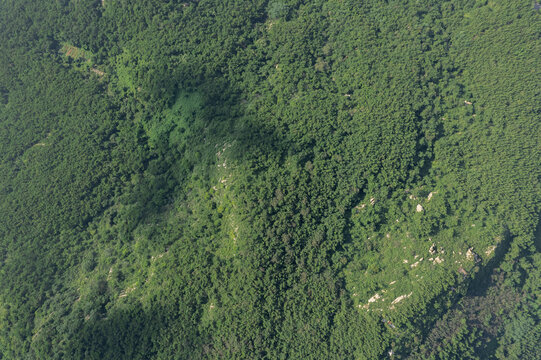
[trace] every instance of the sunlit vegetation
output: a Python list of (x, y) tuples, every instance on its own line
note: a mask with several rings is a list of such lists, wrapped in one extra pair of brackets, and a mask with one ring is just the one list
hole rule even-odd
[(541, 289), (541, 150), (540, 146), (541, 16), (534, 3), (513, 1), (300, 1), (296, 0), (246, 1), (62, 0), (54, 1), (8, 0), (0, 2), (0, 359), (535, 359), (539, 358)]

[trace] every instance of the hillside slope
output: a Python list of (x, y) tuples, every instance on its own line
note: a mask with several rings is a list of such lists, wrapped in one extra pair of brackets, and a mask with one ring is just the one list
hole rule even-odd
[(301, 1), (295, 0), (245, 1), (64, 0), (49, 2), (7, 0), (0, 3), (0, 359), (535, 359), (540, 336), (541, 100), (541, 14), (529, 1)]

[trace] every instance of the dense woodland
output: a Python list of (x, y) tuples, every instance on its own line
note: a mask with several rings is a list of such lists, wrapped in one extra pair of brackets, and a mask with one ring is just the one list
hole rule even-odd
[(535, 3), (528, 0), (387, 0), (264, 0), (188, 0), (184, 2), (148, 0), (1, 0), (0, 5), (0, 359), (538, 359), (541, 336), (541, 15)]

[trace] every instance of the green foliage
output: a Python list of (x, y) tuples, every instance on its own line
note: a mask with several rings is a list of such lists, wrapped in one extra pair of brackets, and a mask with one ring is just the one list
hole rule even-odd
[(274, 19), (284, 18), (288, 15), (289, 11), (289, 8), (287, 4), (280, 0), (271, 0), (267, 6), (267, 11), (269, 18)]
[(541, 151), (539, 147), (540, 15), (528, 2), (406, 1), (189, 1), (182, 3), (141, 0), (20, 1), (0, 1), (0, 359), (368, 359), (387, 358), (436, 359), (535, 359), (540, 338)]

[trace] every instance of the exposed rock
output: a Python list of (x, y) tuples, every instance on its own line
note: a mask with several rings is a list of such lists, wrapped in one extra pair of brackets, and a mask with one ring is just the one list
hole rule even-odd
[(467, 260), (472, 260), (474, 259), (474, 255), (473, 248), (469, 248), (467, 251), (466, 256)]
[(136, 288), (135, 284), (134, 286), (130, 287), (129, 287), (120, 293), (119, 296), (121, 298), (126, 297), (129, 293), (133, 292)]
[(394, 300), (393, 300), (391, 304), (393, 304), (393, 305), (401, 301), (406, 298), (410, 297), (412, 294), (412, 292), (410, 292), (410, 293), (406, 295), (407, 294), (402, 295), (398, 297)]
[(422, 212), (424, 209), (422, 205), (421, 204), (417, 204), (416, 209), (417, 212)]
[(95, 68), (91, 68), (90, 70), (96, 74), (101, 77), (102, 77), (106, 74), (104, 72), (100, 70)]

